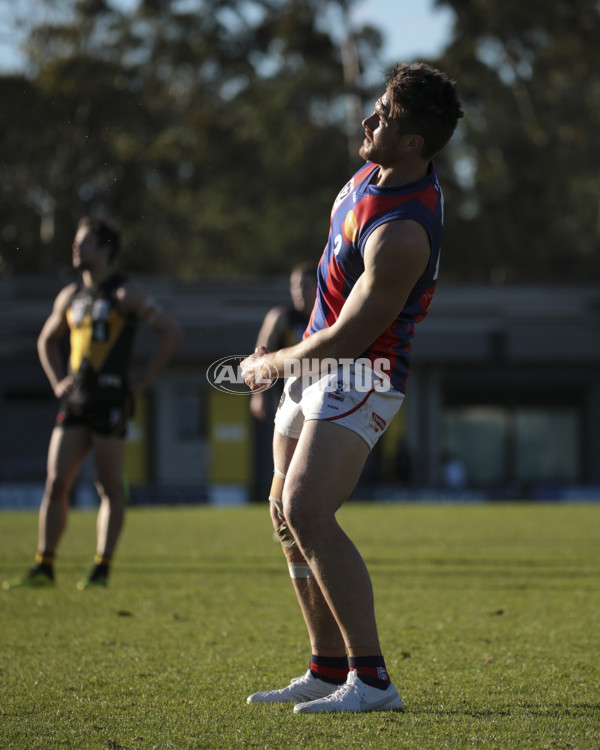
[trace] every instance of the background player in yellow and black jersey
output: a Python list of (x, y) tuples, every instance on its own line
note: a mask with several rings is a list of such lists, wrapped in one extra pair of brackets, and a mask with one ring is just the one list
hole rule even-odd
[[(273, 307), (267, 312), (257, 337), (256, 348), (263, 346), (272, 351), (299, 343), (308, 325), (315, 300), (317, 287), (316, 265), (309, 263), (300, 263), (293, 268), (290, 275), (290, 290), (291, 304)], [(270, 488), (273, 473), (272, 446), (275, 413), (282, 393), (282, 381), (277, 381), (274, 386), (265, 391), (252, 393), (250, 404), (250, 409), (254, 419), (254, 479), (253, 494), (255, 499), (262, 499)]]
[(131, 415), (133, 400), (128, 385), (128, 373), (137, 320), (136, 315), (126, 314), (122, 309), (116, 293), (127, 283), (127, 278), (118, 274), (113, 274), (93, 288), (86, 286), (81, 280), (73, 289), (66, 306), (66, 318), (70, 331), (70, 355), (68, 363), (68, 374), (70, 378), (70, 387), (63, 398), (57, 418), (57, 426), (86, 425), (97, 433), (108, 436), (125, 436), (128, 419)]
[[(257, 338), (256, 345), (257, 349), (263, 346), (272, 351), (295, 344), (301, 341), (304, 333), (308, 325), (315, 300), (317, 287), (316, 266), (308, 263), (304, 263), (296, 266), (292, 269), (290, 277), (290, 289), (291, 305), (274, 307), (266, 314)], [(251, 413), (258, 419), (263, 420), (270, 416), (274, 416), (269, 409), (269, 405), (274, 402), (276, 408), (282, 388), (275, 387), (262, 392), (253, 393), (251, 397)]]
[[(48, 585), (54, 582), (54, 555), (66, 525), (70, 491), (88, 453), (93, 450), (96, 475), (96, 486), (100, 499), (95, 562), (88, 579), (78, 586), (106, 585), (110, 564), (124, 520), (124, 500), (122, 478), (126, 426), (132, 411), (133, 395), (145, 388), (170, 359), (179, 345), (181, 334), (179, 327), (140, 286), (123, 276), (113, 272), (112, 265), (119, 251), (119, 234), (105, 222), (86, 217), (80, 221), (73, 244), (73, 266), (81, 275), (80, 280), (64, 288), (58, 295), (38, 340), (38, 351), (41, 363), (55, 395), (61, 402), (48, 453), (46, 486), (40, 508), (38, 547), (35, 565), (25, 577), (4, 583), (6, 587)], [(157, 336), (156, 346), (139, 377), (129, 382), (128, 373), (136, 325), (140, 320), (146, 323)], [(66, 373), (60, 350), (60, 342), (70, 332), (70, 354)]]

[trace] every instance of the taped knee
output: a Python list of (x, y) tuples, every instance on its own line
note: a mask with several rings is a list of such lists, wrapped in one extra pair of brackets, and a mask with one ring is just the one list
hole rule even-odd
[(288, 566), (290, 578), (295, 579), (307, 579), (314, 578), (314, 576), (309, 565), (307, 563), (289, 562)]
[(275, 504), (278, 510), (282, 512), (282, 499), (283, 490), (286, 474), (275, 468), (270, 492), (269, 501)]
[[(275, 542), (280, 543), (285, 547), (293, 547), (296, 543), (294, 538), (285, 522), (282, 522), (273, 535), (273, 539)], [(281, 499), (269, 496), (269, 502), (275, 505), (280, 515), (283, 516), (283, 508)]]
[(281, 543), (282, 547), (290, 548), (295, 546), (296, 542), (288, 527), (285, 522), (273, 533), (273, 540), (278, 543)]
[[(282, 497), (284, 484), (286, 475), (275, 467), (273, 480), (269, 497), (269, 502), (273, 504), (283, 519), (283, 508)], [(287, 525), (284, 520), (274, 533), (273, 537), (274, 541), (282, 544), (282, 546), (289, 548), (295, 546), (296, 542)]]
[(268, 499), (270, 503), (274, 505), (279, 513), (283, 516), (283, 508), (282, 499), (270, 495)]

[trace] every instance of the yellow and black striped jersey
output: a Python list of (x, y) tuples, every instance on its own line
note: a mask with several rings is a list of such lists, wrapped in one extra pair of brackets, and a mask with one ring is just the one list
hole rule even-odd
[(67, 305), (66, 316), (70, 332), (69, 372), (74, 376), (75, 382), (88, 390), (95, 385), (121, 387), (125, 387), (132, 352), (137, 321), (136, 316), (124, 315), (119, 307), (115, 292), (127, 281), (125, 276), (114, 274), (95, 289), (91, 289), (79, 283)]

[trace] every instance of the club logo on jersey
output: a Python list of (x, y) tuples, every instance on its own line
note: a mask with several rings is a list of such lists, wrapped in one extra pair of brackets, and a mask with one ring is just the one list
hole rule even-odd
[(354, 214), (353, 210), (349, 210), (344, 221), (343, 228), (343, 232), (347, 242), (352, 243), (355, 241), (358, 234), (359, 226), (358, 221), (355, 214)]
[(354, 178), (352, 178), (342, 189), (337, 196), (332, 208), (331, 215), (332, 217), (339, 206), (343, 201), (351, 192), (354, 186)]
[(76, 299), (72, 302), (69, 313), (72, 324), (76, 327), (81, 327), (86, 311), (87, 305), (87, 301), (83, 299)]
[(106, 299), (98, 299), (93, 302), (92, 309), (93, 332), (92, 337), (93, 341), (100, 342), (104, 342), (108, 341), (109, 335), (109, 326), (108, 321), (110, 310), (110, 301)]
[(99, 321), (103, 321), (107, 319), (109, 314), (110, 308), (110, 301), (105, 299), (98, 299), (94, 301), (92, 308), (92, 319), (94, 322)]

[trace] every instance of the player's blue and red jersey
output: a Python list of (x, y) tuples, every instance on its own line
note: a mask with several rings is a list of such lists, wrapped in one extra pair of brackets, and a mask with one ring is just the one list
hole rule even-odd
[(412, 220), (421, 224), (427, 232), (430, 240), (430, 256), (426, 271), (413, 288), (402, 310), (394, 321), (361, 356), (374, 362), (379, 359), (388, 360), (389, 365), (383, 367), (394, 388), (404, 393), (410, 367), (411, 341), (415, 334), (415, 325), (427, 315), (437, 281), (443, 216), (443, 197), (434, 166), (431, 162), (427, 175), (418, 181), (396, 186), (380, 186), (372, 183), (379, 165), (367, 162), (341, 190), (332, 208), (329, 236), (318, 269), (318, 290), (315, 304), (305, 337), (334, 323), (357, 280), (364, 271), (364, 250), (367, 239), (373, 230), (382, 224), (397, 220)]

